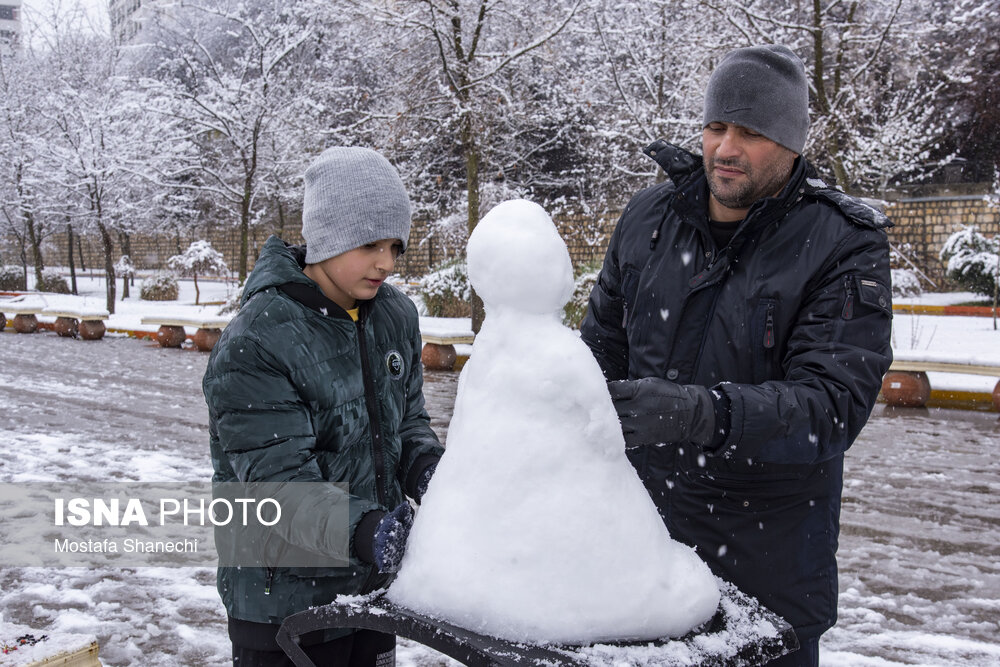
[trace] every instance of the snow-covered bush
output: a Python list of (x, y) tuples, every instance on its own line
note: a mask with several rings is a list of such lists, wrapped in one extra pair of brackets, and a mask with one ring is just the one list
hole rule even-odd
[(569, 302), (565, 305), (563, 315), (563, 323), (567, 326), (575, 329), (579, 327), (586, 312), (590, 295), (597, 280), (602, 264), (599, 259), (577, 268), (574, 292)]
[(951, 235), (944, 244), (939, 256), (942, 262), (946, 262), (946, 274), (948, 278), (969, 291), (987, 296), (992, 296), (996, 287), (1000, 270), (1000, 239), (995, 237), (991, 239), (981, 234), (975, 226), (967, 226)]
[(222, 254), (215, 250), (207, 240), (199, 240), (191, 243), (189, 247), (184, 253), (170, 257), (167, 262), (168, 267), (179, 274), (185, 276), (192, 276), (196, 293), (196, 306), (200, 301), (200, 292), (197, 280), (198, 275), (221, 275), (228, 272), (228, 268)]
[(224, 315), (233, 314), (239, 311), (243, 295), (243, 287), (240, 287), (239, 289), (229, 294), (224, 304), (219, 308), (218, 315)]
[(140, 289), (140, 299), (150, 301), (168, 301), (177, 300), (179, 293), (179, 288), (177, 278), (172, 273), (166, 272), (157, 272), (150, 277), (144, 280)]
[(456, 258), (444, 262), (420, 280), (418, 292), (423, 300), (428, 315), (432, 317), (471, 317), (471, 290), (465, 258)]
[(119, 277), (125, 278), (133, 276), (135, 273), (135, 267), (132, 261), (128, 255), (122, 255), (114, 267), (115, 274)]
[(22, 291), (26, 289), (24, 274), (22, 268), (17, 266), (8, 265), (6, 266), (0, 266), (0, 291)]
[(63, 294), (67, 294), (71, 293), (70, 287), (64, 277), (61, 276), (59, 272), (54, 269), (43, 269), (41, 273), (41, 281), (36, 285), (36, 289), (41, 292), (45, 292)]
[(895, 297), (903, 297), (918, 296), (923, 293), (919, 278), (913, 270), (892, 268), (891, 271), (892, 295)]

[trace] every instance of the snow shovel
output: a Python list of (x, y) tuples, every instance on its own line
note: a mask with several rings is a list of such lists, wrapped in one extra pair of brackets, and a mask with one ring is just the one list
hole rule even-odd
[(571, 666), (575, 667), (614, 664), (641, 666), (650, 665), (710, 665), (724, 667), (759, 665), (798, 649), (798, 641), (790, 625), (753, 598), (742, 593), (732, 585), (719, 580), (722, 598), (715, 616), (706, 626), (681, 638), (637, 642), (607, 643), (584, 646), (533, 645), (513, 642), (477, 633), (396, 605), (384, 598), (384, 590), (364, 596), (342, 597), (333, 603), (286, 617), (277, 634), (277, 642), (297, 667), (316, 667), (296, 641), (299, 636), (312, 631), (337, 628), (368, 629), (408, 638), (434, 649), (472, 667), (493, 667), (526, 665)]

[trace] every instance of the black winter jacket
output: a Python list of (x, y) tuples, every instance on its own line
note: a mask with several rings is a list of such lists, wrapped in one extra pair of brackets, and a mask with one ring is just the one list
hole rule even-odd
[(890, 361), (891, 300), (888, 243), (884, 229), (891, 224), (880, 212), (821, 183), (803, 158), (797, 159), (790, 182), (778, 196), (756, 202), (726, 248), (716, 248), (707, 223), (707, 184), (700, 157), (660, 141), (645, 149), (669, 174), (671, 180), (643, 190), (631, 200), (616, 227), (581, 330), (608, 380), (654, 377), (717, 388), (730, 404), (730, 431), (720, 447), (708, 451), (686, 444), (630, 450), (629, 454), (673, 537), (695, 547), (716, 573), (751, 594), (792, 623), (801, 639), (817, 636), (835, 623), (837, 603), (836, 559), (844, 455), (869, 417)]

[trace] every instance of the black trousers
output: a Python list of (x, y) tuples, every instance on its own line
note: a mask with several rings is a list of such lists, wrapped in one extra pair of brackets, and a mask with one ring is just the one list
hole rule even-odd
[[(317, 667), (395, 667), (395, 636), (369, 630), (356, 630), (349, 635), (325, 642), (321, 640), (322, 633), (308, 633), (302, 636), (300, 645)], [(229, 618), (229, 633), (233, 646), (232, 654), (234, 667), (294, 667), (294, 664), (277, 644), (275, 637), (279, 626), (245, 621)]]
[(766, 667), (818, 667), (819, 663), (819, 637), (811, 639), (800, 640), (801, 645), (800, 649), (791, 653), (776, 659), (767, 663)]

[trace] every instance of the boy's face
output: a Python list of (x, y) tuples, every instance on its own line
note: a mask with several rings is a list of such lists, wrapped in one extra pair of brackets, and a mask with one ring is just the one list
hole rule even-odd
[(392, 272), (396, 260), (402, 249), (402, 242), (396, 239), (385, 239), (367, 244), (315, 264), (308, 265), (305, 270), (306, 275), (316, 282), (327, 297), (346, 310), (356, 307), (358, 301), (372, 299), (388, 275)]

